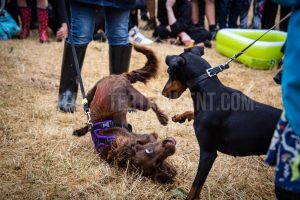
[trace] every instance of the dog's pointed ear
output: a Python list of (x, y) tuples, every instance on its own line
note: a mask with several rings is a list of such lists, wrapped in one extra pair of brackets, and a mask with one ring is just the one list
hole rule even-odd
[(184, 58), (183, 58), (180, 56), (174, 55), (172, 56), (167, 56), (165, 60), (166, 64), (174, 71), (176, 72), (177, 71), (181, 68), (179, 67), (185, 64), (185, 62)]
[(204, 56), (204, 47), (199, 46), (195, 46), (191, 48), (190, 47), (190, 52), (196, 55), (202, 56), (203, 54)]

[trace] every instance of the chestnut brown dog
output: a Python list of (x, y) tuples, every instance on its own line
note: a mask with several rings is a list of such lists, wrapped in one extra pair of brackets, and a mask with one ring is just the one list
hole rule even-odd
[(200, 148), (200, 160), (195, 178), (192, 187), (189, 192), (187, 199), (196, 199), (200, 197), (201, 189), (217, 156), (217, 151), (234, 156), (245, 156), (266, 154), (274, 131), (282, 110), (254, 101), (240, 91), (224, 86), (215, 74), (209, 73), (217, 68), (212, 68), (206, 60), (201, 57), (204, 53), (203, 47), (194, 47), (185, 50), (181, 55), (166, 56), (166, 63), (168, 66), (169, 79), (162, 92), (164, 96), (174, 99), (179, 97), (188, 87), (191, 92), (191, 96), (193, 100), (194, 112), (186, 112), (181, 115), (173, 116), (174, 121), (184, 122), (186, 119), (190, 120), (194, 119), (194, 129)]
[[(145, 83), (150, 79), (157, 75), (158, 67), (158, 61), (152, 50), (139, 46), (135, 46), (135, 50), (145, 55), (148, 60), (143, 68), (119, 75), (112, 75), (105, 77), (98, 81), (92, 89), (88, 92), (87, 97), (88, 103), (90, 107), (91, 119), (94, 126), (101, 125), (97, 133), (99, 137), (114, 138), (99, 147), (96, 146), (97, 151), (101, 154), (102, 158), (109, 162), (115, 162), (121, 166), (127, 166), (128, 160), (130, 165), (142, 171), (143, 175), (150, 176), (163, 183), (172, 181), (176, 173), (175, 169), (164, 160), (174, 154), (176, 142), (174, 138), (167, 138), (163, 140), (159, 140), (156, 133), (146, 134), (138, 134), (132, 133), (131, 126), (127, 121), (126, 117), (128, 108), (132, 108), (144, 111), (152, 109), (156, 115), (159, 121), (163, 125), (167, 125), (168, 118), (153, 100), (147, 98), (131, 85), (138, 81)], [(84, 136), (88, 131), (88, 126), (74, 131), (73, 134), (77, 136)]]

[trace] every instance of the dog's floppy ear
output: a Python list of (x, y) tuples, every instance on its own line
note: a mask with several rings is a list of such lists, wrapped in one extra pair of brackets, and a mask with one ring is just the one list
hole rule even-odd
[(127, 144), (116, 149), (116, 159), (117, 163), (121, 166), (126, 166), (127, 161), (128, 161), (135, 155), (136, 151), (135, 143), (131, 143)]
[(202, 56), (203, 54), (204, 56), (204, 47), (199, 46), (195, 46), (193, 47), (184, 49), (184, 52), (190, 52), (196, 55)]
[(182, 56), (173, 55), (171, 56), (167, 56), (165, 60), (166, 64), (170, 67), (173, 72), (177, 72), (180, 68), (180, 66), (185, 64), (185, 62), (184, 58), (180, 57)]
[(161, 166), (156, 170), (155, 177), (154, 176), (155, 180), (156, 180), (162, 183), (170, 183), (174, 182), (174, 178), (177, 174), (177, 172), (175, 168), (166, 162), (163, 162)]

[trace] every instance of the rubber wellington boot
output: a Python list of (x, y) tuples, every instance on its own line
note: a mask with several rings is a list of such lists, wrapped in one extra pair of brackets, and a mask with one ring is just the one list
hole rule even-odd
[[(69, 112), (73, 113), (76, 109), (76, 102), (78, 87), (78, 77), (76, 71), (76, 67), (74, 63), (74, 60), (72, 52), (71, 45), (66, 42), (65, 41), (63, 58), (61, 70), (61, 76), (60, 81), (59, 94), (58, 109), (64, 112)], [(75, 45), (75, 48), (78, 59), (79, 66), (81, 71), (87, 47), (87, 45)]]
[(32, 8), (26, 7), (19, 7), (21, 22), (21, 33), (20, 31), (19, 37), (20, 39), (24, 39), (28, 37), (29, 36), (30, 28), (31, 9)]
[(39, 25), (39, 39), (41, 43), (44, 43), (49, 42), (48, 37), (49, 39), (47, 30), (48, 28), (48, 11), (49, 10), (45, 9), (38, 8), (37, 10), (37, 14)]
[(132, 47), (129, 43), (129, 45), (110, 45), (109, 48), (109, 66), (110, 74), (121, 74), (125, 72), (128, 72), (130, 62)]

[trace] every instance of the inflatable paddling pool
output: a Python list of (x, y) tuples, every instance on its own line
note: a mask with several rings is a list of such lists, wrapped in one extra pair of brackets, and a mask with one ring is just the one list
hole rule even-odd
[[(280, 31), (272, 30), (264, 36), (258, 41), (243, 53), (237, 60), (238, 61), (245, 64), (251, 68), (260, 69), (271, 69), (278, 64), (282, 56), (280, 50), (284, 43), (286, 39), (287, 33)], [(216, 38), (216, 50), (224, 56), (231, 57), (242, 50), (260, 36), (268, 30), (246, 29), (222, 29), (218, 31)]]

